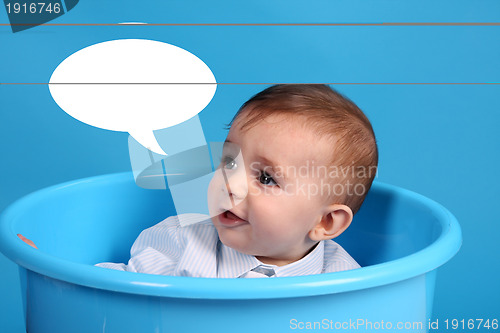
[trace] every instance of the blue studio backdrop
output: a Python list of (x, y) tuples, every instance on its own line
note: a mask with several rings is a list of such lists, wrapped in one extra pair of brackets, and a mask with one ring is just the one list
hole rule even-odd
[[(496, 209), (500, 194), (498, 171), (500, 144), (500, 85), (500, 1), (346, 1), (254, 1), (250, 2), (220, 1), (103, 1), (81, 0), (66, 13), (43, 25), (13, 33), (6, 8), (0, 10), (0, 154), (0, 210), (32, 191), (62, 182), (90, 176), (130, 170), (127, 133), (104, 130), (79, 122), (61, 110), (51, 97), (47, 84), (53, 71), (66, 57), (87, 46), (114, 39), (135, 38), (157, 40), (178, 46), (196, 55), (210, 67), (220, 85), (212, 101), (199, 115), (207, 141), (223, 141), (226, 135), (225, 126), (245, 100), (271, 83), (328, 83), (357, 103), (371, 120), (377, 136), (380, 153), (380, 166), (377, 180), (410, 189), (443, 204), (459, 219), (463, 233), (463, 246), (457, 256), (439, 270), (435, 297), (434, 320), (500, 319), (499, 250), (500, 223)], [(22, 332), (24, 328), (17, 267), (0, 254), (0, 332)], [(116, 25), (122, 22), (173, 23), (179, 25)], [(236, 23), (256, 23), (243, 26)]]

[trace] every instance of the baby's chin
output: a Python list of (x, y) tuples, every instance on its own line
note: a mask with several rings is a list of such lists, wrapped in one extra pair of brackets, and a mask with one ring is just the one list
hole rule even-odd
[(232, 249), (242, 254), (253, 256), (259, 256), (259, 255), (250, 250), (245, 248), (241, 246), (241, 243), (228, 241), (223, 240), (223, 238), (220, 238), (221, 242), (227, 247)]
[(249, 241), (249, 237), (241, 233), (238, 229), (243, 229), (241, 228), (228, 228), (220, 225), (218, 221), (213, 221), (218, 217), (212, 217), (212, 220), (217, 231), (219, 239), (224, 245), (233, 249), (239, 252), (250, 255), (255, 255), (247, 250), (244, 245)]

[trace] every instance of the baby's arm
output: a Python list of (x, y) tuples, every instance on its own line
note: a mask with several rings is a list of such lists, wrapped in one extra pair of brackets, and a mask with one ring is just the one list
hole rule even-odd
[[(183, 214), (179, 216), (173, 216), (142, 232), (134, 243), (131, 249), (131, 257), (127, 265), (123, 264), (103, 263), (97, 266), (135, 272), (164, 275), (177, 276), (216, 277), (216, 254), (218, 237), (215, 229), (208, 216), (197, 214)], [(187, 227), (180, 227), (180, 220), (189, 222)], [(203, 262), (200, 262), (200, 251), (204, 251)], [(215, 269), (207, 271), (205, 266), (213, 267)], [(197, 220), (196, 224), (189, 223)]]
[[(199, 214), (182, 214), (183, 221), (195, 221), (199, 223), (182, 228), (180, 225), (178, 216), (172, 216), (152, 227), (142, 231), (131, 248), (129, 264), (104, 262), (94, 265), (99, 267), (125, 271), (155, 274), (181, 276), (205, 276), (206, 272), (201, 271), (200, 267), (191, 265), (199, 256), (200, 249), (211, 254), (208, 258), (212, 261), (215, 268), (217, 238), (215, 229), (211, 223), (209, 217), (205, 216), (204, 224), (199, 222), (203, 216)], [(33, 242), (18, 233), (19, 238), (32, 247), (37, 248)], [(189, 244), (202, 244), (197, 247), (192, 248)], [(214, 273), (205, 277), (216, 277)]]
[(178, 241), (178, 234), (179, 224), (176, 216), (172, 216), (150, 228), (143, 230), (135, 241), (130, 251), (130, 258), (127, 264), (106, 262), (97, 264), (96, 266), (106, 268), (125, 271), (153, 274), (171, 275), (177, 264), (182, 253)]

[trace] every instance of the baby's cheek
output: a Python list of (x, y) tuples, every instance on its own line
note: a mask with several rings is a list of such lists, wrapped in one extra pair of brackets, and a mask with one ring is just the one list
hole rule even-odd
[(216, 188), (218, 187), (218, 182), (217, 177), (215, 174), (214, 176), (210, 182), (208, 187), (207, 196), (209, 200), (215, 196), (216, 192)]
[(284, 223), (286, 219), (283, 219), (283, 217), (275, 216), (271, 216), (269, 215), (259, 221), (258, 226), (254, 226), (256, 233), (256, 239), (270, 239), (276, 241), (281, 240), (288, 231), (288, 227), (286, 223)]

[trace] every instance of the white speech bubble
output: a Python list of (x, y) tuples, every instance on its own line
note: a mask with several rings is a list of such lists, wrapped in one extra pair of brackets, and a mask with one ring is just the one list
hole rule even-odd
[(217, 86), (215, 78), (209, 67), (200, 59), (186, 50), (163, 42), (141, 39), (122, 39), (95, 44), (80, 50), (67, 57), (54, 71), (49, 82), (49, 90), (56, 103), (69, 115), (87, 124), (107, 130), (129, 132), (140, 144), (154, 152), (166, 155), (155, 138), (153, 131), (176, 125), (195, 116), (209, 104), (215, 93)]

